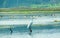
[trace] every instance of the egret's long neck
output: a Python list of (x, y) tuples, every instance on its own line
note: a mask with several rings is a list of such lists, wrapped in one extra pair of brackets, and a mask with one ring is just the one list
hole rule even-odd
[(30, 21), (27, 27), (27, 28), (31, 27), (31, 26), (33, 23), (33, 21)]

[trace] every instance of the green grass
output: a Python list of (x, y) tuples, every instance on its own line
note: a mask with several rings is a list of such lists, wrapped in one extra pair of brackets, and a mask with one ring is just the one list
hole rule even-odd
[(31, 8), (26, 9), (18, 8), (20, 9), (14, 8), (0, 8), (0, 14), (33, 14), (46, 13), (57, 13), (55, 12), (60, 13), (60, 8), (37, 8), (29, 9)]

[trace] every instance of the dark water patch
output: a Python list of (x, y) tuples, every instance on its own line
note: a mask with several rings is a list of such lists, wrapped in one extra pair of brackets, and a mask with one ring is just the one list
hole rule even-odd
[[(32, 31), (32, 33), (36, 32), (40, 33), (39, 32), (43, 33), (42, 32), (46, 33), (44, 32), (60, 32), (59, 29), (60, 31), (60, 26), (48, 25), (44, 25), (46, 26), (33, 26), (31, 27)], [(14, 33), (18, 33), (16, 32), (21, 33), (25, 33), (25, 32), (29, 33), (29, 28), (28, 30), (27, 25), (20, 25), (22, 26), (16, 25), (15, 28), (11, 28), (13, 32)], [(10, 28), (0, 28), (0, 34), (10, 34)]]
[(32, 26), (32, 29), (60, 29), (60, 26), (49, 25), (46, 25), (42, 26)]

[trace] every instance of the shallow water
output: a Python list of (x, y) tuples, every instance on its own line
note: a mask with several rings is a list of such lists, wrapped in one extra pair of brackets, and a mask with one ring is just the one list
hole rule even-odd
[[(30, 35), (29, 32), (30, 34), (29, 29), (26, 28), (26, 26), (18, 26), (14, 28), (12, 28), (13, 32), (11, 35), (9, 28), (3, 28), (1, 29), (0, 27), (0, 38), (60, 38), (60, 27), (59, 29), (60, 26), (55, 27), (51, 26), (50, 27), (46, 26), (40, 26), (42, 27), (37, 26), (36, 28), (36, 26), (32, 26), (32, 33)], [(45, 28), (44, 29), (44, 27), (45, 27)]]
[[(47, 14), (48, 16), (45, 16), (45, 14), (41, 14), (42, 15), (42, 17), (39, 16), (37, 19), (35, 19), (33, 21), (36, 24), (37, 23), (37, 24), (40, 24), (40, 23), (45, 25), (32, 25), (31, 28), (32, 29), (32, 33), (29, 31), (29, 29), (27, 28), (27, 25), (16, 25), (16, 22), (18, 24), (19, 23), (20, 24), (20, 23), (25, 23), (26, 20), (28, 20), (28, 22), (27, 23), (31, 21), (31, 19), (29, 20), (26, 18), (26, 19), (23, 19), (21, 20), (19, 15), (18, 16), (16, 15), (16, 16), (14, 14), (15, 18), (14, 19), (13, 18), (11, 19), (9, 15), (8, 16), (6, 15), (6, 16), (1, 15), (4, 17), (0, 18), (0, 26), (1, 24), (3, 25), (4, 22), (4, 25), (8, 24), (9, 26), (10, 24), (14, 26), (14, 28), (12, 28), (13, 33), (11, 34), (10, 28), (0, 28), (0, 38), (60, 38), (60, 22), (57, 22), (55, 23), (55, 22), (51, 22), (51, 20), (60, 20), (60, 17), (59, 17), (60, 15), (57, 16), (51, 16)], [(16, 18), (16, 16), (18, 17)], [(11, 21), (9, 22), (9, 21)], [(23, 21), (21, 22), (21, 21)], [(47, 22), (47, 21), (49, 21)], [(12, 22), (10, 23), (10, 22)], [(49, 24), (48, 23), (49, 22)], [(29, 17), (29, 16), (28, 16)], [(24, 18), (24, 17), (23, 17)], [(16, 19), (15, 18), (16, 18)], [(49, 19), (48, 19), (49, 18)], [(39, 20), (40, 20), (40, 21)], [(13, 24), (14, 24), (14, 25)], [(3, 27), (3, 26), (2, 27)]]

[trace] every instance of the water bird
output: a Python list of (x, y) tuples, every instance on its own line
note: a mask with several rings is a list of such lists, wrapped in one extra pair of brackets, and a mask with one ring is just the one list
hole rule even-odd
[(33, 24), (32, 20), (28, 25), (27, 28), (28, 28), (30, 33), (29, 32), (30, 36), (32, 32), (31, 25)]

